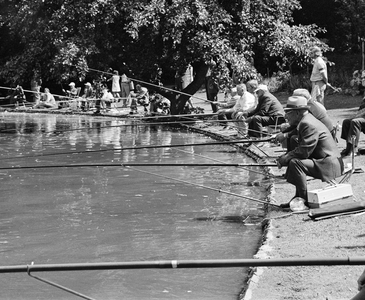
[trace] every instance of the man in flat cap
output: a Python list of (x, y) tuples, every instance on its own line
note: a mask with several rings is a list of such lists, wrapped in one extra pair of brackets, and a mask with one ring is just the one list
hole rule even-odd
[[(304, 203), (307, 204), (307, 189), (306, 176), (308, 175), (326, 182), (330, 181), (341, 175), (343, 171), (343, 163), (337, 145), (327, 127), (320, 121), (308, 112), (307, 99), (301, 96), (292, 96), (288, 98), (287, 105), (285, 109), (287, 119), (289, 124), (297, 126), (298, 134), (298, 147), (279, 157), (277, 161), (278, 167), (287, 166), (285, 177), (288, 182), (296, 186), (296, 192), (293, 198), (298, 197), (304, 199)], [(283, 208), (290, 208), (290, 201), (280, 206)]]
[(309, 55), (314, 61), (311, 75), (310, 80), (312, 84), (312, 89), (311, 94), (313, 101), (317, 101), (324, 105), (324, 92), (328, 83), (328, 78), (326, 62), (324, 60), (322, 56), (322, 52), (320, 48), (315, 46), (310, 49)]

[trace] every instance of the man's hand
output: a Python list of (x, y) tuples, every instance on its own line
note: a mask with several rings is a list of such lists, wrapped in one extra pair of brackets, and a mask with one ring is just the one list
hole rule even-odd
[(278, 133), (275, 137), (274, 139), (276, 141), (274, 142), (283, 143), (287, 137), (285, 133)]
[(244, 117), (244, 113), (242, 112), (237, 112), (236, 115), (236, 119), (240, 119)]
[(280, 160), (276, 160), (276, 163), (279, 170), (280, 168), (281, 170), (282, 166), (279, 161)]

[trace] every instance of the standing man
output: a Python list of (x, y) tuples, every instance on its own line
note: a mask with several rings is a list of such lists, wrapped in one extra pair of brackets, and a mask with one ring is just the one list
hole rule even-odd
[(219, 86), (217, 82), (215, 80), (212, 75), (212, 68), (214, 68), (216, 64), (214, 61), (210, 61), (210, 66), (207, 72), (205, 79), (205, 85), (207, 101), (208, 99), (211, 103), (211, 105), (213, 113), (215, 113), (218, 111), (218, 107), (215, 103), (217, 102), (218, 98), (217, 96), (219, 91)]
[(310, 49), (310, 54), (309, 52), (310, 57), (314, 60), (313, 67), (310, 79), (312, 86), (311, 96), (313, 101), (317, 101), (324, 105), (324, 92), (328, 83), (328, 76), (326, 63), (322, 56), (322, 52), (320, 48), (315, 46)]
[(38, 105), (41, 99), (41, 94), (40, 89), (41, 91), (42, 80), (38, 74), (39, 73), (35, 72), (31, 80), (30, 86), (31, 84), (31, 90), (33, 93), (33, 101), (35, 104), (33, 105)]
[(292, 96), (288, 98), (287, 105), (285, 109), (286, 113), (286, 118), (291, 126), (296, 126), (298, 131), (298, 144), (296, 148), (279, 157), (277, 161), (278, 167), (287, 166), (285, 177), (287, 181), (296, 187), (296, 191), (294, 197), (287, 203), (281, 205), (282, 208), (290, 208), (290, 201), (297, 197), (303, 198), (306, 205), (308, 201), (307, 196), (307, 185), (306, 176), (308, 175), (326, 182), (334, 179), (342, 174), (343, 170), (343, 163), (338, 148), (327, 127), (320, 121), (308, 112), (307, 99), (301, 96)]
[(263, 133), (262, 132), (264, 127), (271, 125), (279, 125), (285, 122), (284, 114), (284, 110), (281, 104), (277, 98), (268, 91), (268, 87), (266, 85), (260, 84), (255, 91), (258, 99), (258, 103), (255, 109), (248, 112), (244, 112), (245, 121), (249, 126), (249, 135), (256, 138), (261, 138)]

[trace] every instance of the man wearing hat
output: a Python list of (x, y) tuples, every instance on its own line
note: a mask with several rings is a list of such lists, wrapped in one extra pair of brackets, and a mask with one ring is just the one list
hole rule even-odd
[(312, 86), (311, 96), (314, 101), (317, 101), (324, 105), (324, 92), (328, 83), (328, 78), (326, 62), (324, 60), (322, 56), (322, 52), (320, 48), (315, 46), (310, 49), (309, 55), (314, 61), (312, 71), (310, 79)]
[(77, 97), (78, 95), (78, 90), (75, 86), (75, 84), (76, 83), (73, 82), (69, 83), (70, 90), (67, 90), (67, 91), (63, 89), (63, 92), (66, 93), (67, 96), (72, 97)]
[[(296, 192), (293, 198), (298, 197), (303, 198), (307, 203), (307, 189), (306, 176), (308, 175), (326, 182), (334, 179), (340, 176), (343, 171), (343, 163), (338, 148), (327, 127), (320, 121), (308, 112), (307, 99), (301, 96), (292, 96), (288, 98), (287, 105), (285, 109), (286, 114), (286, 118), (291, 126), (296, 126), (298, 131), (298, 147), (279, 157), (277, 161), (278, 167), (287, 166), (285, 177), (289, 183), (293, 184), (296, 188)], [(290, 207), (289, 202), (281, 205), (281, 207), (286, 208)]]
[[(332, 137), (336, 140), (337, 127), (334, 126), (323, 105), (316, 101), (312, 101), (311, 96), (308, 90), (300, 88), (293, 91), (293, 96), (301, 96), (307, 99), (308, 111), (315, 117), (325, 125), (331, 133)], [(289, 151), (294, 149), (297, 145), (297, 130), (296, 126), (290, 126), (285, 128), (284, 128), (282, 132), (276, 135), (275, 139), (277, 142), (284, 143), (286, 139), (287, 149)]]
[(282, 106), (278, 99), (268, 91), (268, 87), (266, 85), (260, 84), (255, 91), (258, 99), (258, 103), (256, 107), (252, 110), (244, 113), (245, 122), (249, 124), (249, 136), (257, 138), (261, 138), (262, 136), (263, 127), (271, 125), (279, 125), (285, 122), (284, 114), (285, 114)]

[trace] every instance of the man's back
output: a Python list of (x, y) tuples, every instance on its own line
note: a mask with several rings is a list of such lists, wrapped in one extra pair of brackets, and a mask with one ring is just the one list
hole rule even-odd
[(262, 96), (261, 95), (258, 99), (258, 104), (256, 108), (250, 115), (272, 116), (283, 116), (285, 115), (283, 107), (277, 98), (269, 92), (265, 91)]

